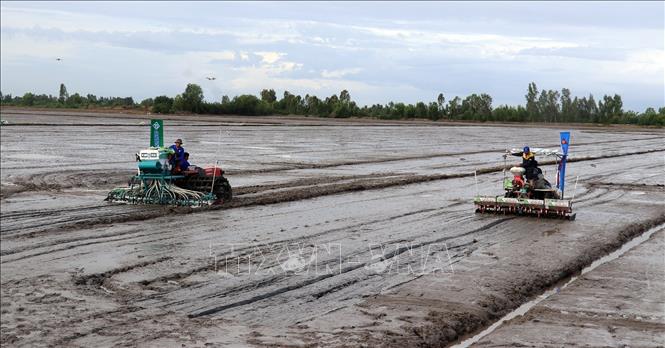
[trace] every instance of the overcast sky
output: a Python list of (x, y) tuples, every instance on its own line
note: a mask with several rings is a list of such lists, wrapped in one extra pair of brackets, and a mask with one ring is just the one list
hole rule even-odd
[[(303, 95), (310, 93), (325, 98), (346, 88), (360, 105), (393, 102), (434, 101), (440, 91), (449, 99), (456, 95), (463, 97), (472, 93), (489, 93), (494, 99), (494, 106), (523, 104), (528, 83), (534, 81), (540, 89), (570, 88), (573, 95), (582, 96), (591, 93), (598, 99), (604, 94), (621, 94), (627, 109), (642, 111), (647, 107), (665, 107), (665, 2), (234, 2), (146, 2), (142, 3), (102, 2), (3, 2), (1, 6), (1, 92), (21, 95), (28, 91), (57, 95), (59, 83), (65, 83), (69, 91), (107, 96), (131, 96), (138, 100), (164, 94), (173, 96), (183, 91), (188, 82), (202, 85), (207, 101), (219, 101), (223, 95), (258, 94), (262, 88), (274, 88), (280, 97), (284, 90)], [(209, 81), (205, 76), (215, 76), (217, 80)]]

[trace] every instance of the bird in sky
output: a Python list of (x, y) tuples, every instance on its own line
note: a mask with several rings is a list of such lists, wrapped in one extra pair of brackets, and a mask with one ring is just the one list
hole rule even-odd
[(57, 56), (56, 61), (62, 61), (62, 58), (58, 57)]
[(206, 79), (210, 80), (213, 81), (211, 80), (216, 80), (216, 77), (206, 77)]

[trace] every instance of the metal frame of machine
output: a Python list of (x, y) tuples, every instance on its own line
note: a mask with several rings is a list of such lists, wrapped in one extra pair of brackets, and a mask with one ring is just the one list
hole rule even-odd
[(505, 169), (506, 159), (508, 154), (522, 156), (522, 150), (512, 150), (503, 155), (504, 159), (504, 177), (503, 181), (506, 194), (502, 196), (482, 196), (478, 194), (473, 198), (477, 213), (486, 213), (524, 215), (542, 217), (548, 217), (563, 218), (571, 220), (575, 219), (576, 215), (572, 210), (573, 199), (564, 199), (565, 185), (565, 172), (568, 154), (568, 149), (570, 142), (570, 132), (560, 132), (561, 152), (553, 151), (542, 149), (533, 149), (533, 152), (539, 155), (555, 156), (557, 164), (556, 186), (557, 190), (542, 190), (545, 191), (552, 191), (549, 196), (542, 199), (536, 199), (525, 197), (525, 195), (518, 195), (518, 197), (508, 197), (510, 192), (514, 194), (512, 184), (506, 184), (511, 180), (505, 177)]

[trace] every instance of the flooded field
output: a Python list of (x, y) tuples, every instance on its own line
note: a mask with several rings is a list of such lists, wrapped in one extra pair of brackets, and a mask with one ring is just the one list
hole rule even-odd
[[(258, 118), (165, 116), (166, 140), (183, 139), (192, 163), (203, 166), (219, 161), (235, 191), (232, 203), (197, 209), (105, 203), (108, 190), (124, 186), (137, 169), (133, 154), (149, 145), (149, 116), (3, 110), (1, 134), (1, 239), (2, 343), (19, 346), (47, 345), (260, 346), (360, 346), (448, 346), (475, 335), (506, 314), (649, 229), (665, 224), (665, 131), (656, 129), (583, 127), (576, 128), (393, 122), (267, 117)], [(572, 131), (566, 195), (574, 198), (575, 221), (475, 214), (472, 199), (475, 194), (501, 194), (505, 149), (523, 146), (557, 148), (560, 130)], [(664, 326), (662, 311), (634, 341), (638, 345)], [(511, 336), (500, 329), (479, 344), (504, 341)], [(583, 342), (595, 345), (633, 344), (622, 339)], [(510, 325), (507, 330), (542, 330), (537, 324)], [(541, 167), (553, 183), (556, 168), (551, 164)], [(539, 346), (541, 337), (532, 333), (525, 341)], [(656, 305), (663, 309), (663, 297), (653, 296)], [(653, 284), (662, 291), (662, 271), (658, 278)], [(628, 291), (626, 287), (609, 287), (605, 291)], [(534, 307), (541, 312), (555, 305)], [(559, 306), (572, 306), (570, 299)]]

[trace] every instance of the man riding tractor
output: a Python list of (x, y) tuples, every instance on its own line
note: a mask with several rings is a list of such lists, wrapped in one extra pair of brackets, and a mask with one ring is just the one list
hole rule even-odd
[[(538, 167), (538, 163), (533, 152), (531, 152), (529, 146), (524, 146), (522, 153), (522, 163), (518, 167), (514, 167), (511, 171), (514, 176), (513, 182), (516, 188), (520, 188), (524, 187), (526, 192), (526, 198), (542, 199), (548, 194), (544, 193), (552, 191), (551, 184), (545, 179), (541, 169)], [(524, 181), (523, 174), (526, 179)]]

